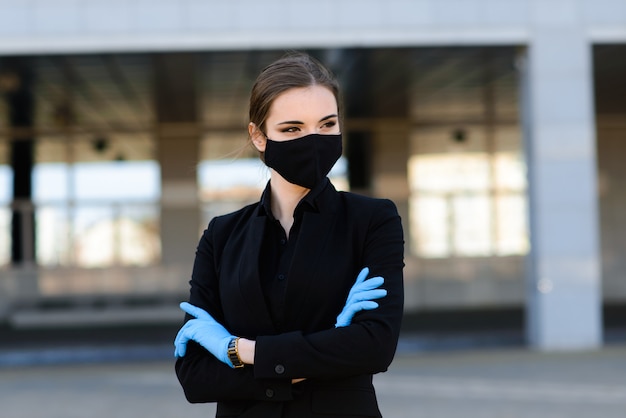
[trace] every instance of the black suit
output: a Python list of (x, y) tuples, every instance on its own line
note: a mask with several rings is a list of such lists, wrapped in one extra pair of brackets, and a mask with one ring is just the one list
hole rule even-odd
[[(258, 266), (267, 217), (257, 204), (247, 206), (237, 212), (214, 218), (203, 235), (198, 246), (191, 282), (190, 303), (208, 311), (234, 335), (256, 340), (255, 364), (241, 369), (233, 369), (217, 360), (199, 345), (190, 340), (186, 356), (177, 360), (176, 372), (189, 402), (218, 402), (217, 416), (262, 417), (316, 417), (328, 414), (347, 417), (380, 416), (372, 383), (372, 374), (386, 371), (395, 353), (403, 308), (403, 236), (401, 222), (394, 204), (390, 200), (375, 199), (337, 191), (329, 182), (315, 199), (316, 210), (304, 213), (288, 277), (283, 320), (279, 326), (271, 319), (262, 289)], [(377, 310), (359, 312), (348, 327), (334, 328), (335, 321), (358, 274), (363, 266), (370, 267), (370, 276), (384, 276), (387, 296), (379, 300)], [(292, 378), (307, 378), (304, 382), (292, 385)]]

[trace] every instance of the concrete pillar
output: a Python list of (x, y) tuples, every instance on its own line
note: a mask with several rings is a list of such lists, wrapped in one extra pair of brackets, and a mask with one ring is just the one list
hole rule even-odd
[(343, 73), (339, 73), (340, 83), (344, 92), (344, 119), (349, 122), (343, 129), (346, 148), (344, 154), (348, 160), (348, 179), (352, 193), (371, 194), (372, 180), (372, 127), (363, 123), (364, 120), (371, 120), (373, 115), (372, 106), (370, 70), (368, 50), (357, 50), (355, 51), (345, 51), (342, 56), (342, 67)]
[(35, 259), (35, 220), (32, 199), (32, 172), (34, 164), (34, 139), (30, 131), (33, 127), (35, 116), (35, 102), (32, 88), (33, 76), (30, 64), (26, 59), (6, 59), (4, 63), (2, 88), (6, 93), (6, 100), (12, 137), (10, 145), (10, 161), (13, 172), (13, 207), (11, 233), (11, 260), (13, 264), (18, 265), (34, 263)]
[(159, 54), (154, 57), (154, 84), (157, 126), (157, 156), (161, 169), (162, 196), (160, 221), (162, 245), (162, 263), (166, 265), (179, 265), (191, 267), (200, 231), (200, 213), (197, 182), (197, 167), (199, 156), (200, 131), (198, 125), (196, 70), (195, 54), (190, 53), (178, 53), (174, 54)]
[(399, 49), (393, 50), (379, 50), (373, 53), (370, 59), (371, 77), (368, 81), (373, 90), (370, 97), (373, 114), (379, 122), (374, 128), (374, 136), (372, 150), (373, 183), (372, 188), (375, 196), (388, 198), (394, 201), (402, 218), (406, 231), (404, 240), (408, 243), (408, 229), (410, 189), (408, 179), (408, 159), (410, 155), (410, 141), (412, 126), (410, 111), (412, 85), (413, 55), (405, 50)]
[[(574, 20), (536, 26), (530, 45), (520, 61), (522, 76), (522, 117), (529, 177), (529, 205), (531, 249), (528, 259), (527, 336), (530, 346), (543, 350), (564, 349), (586, 349), (600, 346), (602, 338), (601, 313), (601, 276), (600, 269), (596, 171), (596, 146), (593, 101), (591, 46), (586, 39), (584, 31)], [(553, 15), (546, 10), (546, 19)]]
[(342, 81), (346, 92), (346, 113), (351, 122), (348, 133), (348, 156), (350, 167), (350, 183), (352, 191), (392, 199), (396, 203), (403, 219), (407, 219), (409, 190), (407, 176), (407, 162), (410, 138), (409, 104), (410, 84), (410, 55), (404, 50), (377, 51), (367, 50), (355, 50), (345, 57), (347, 73)]

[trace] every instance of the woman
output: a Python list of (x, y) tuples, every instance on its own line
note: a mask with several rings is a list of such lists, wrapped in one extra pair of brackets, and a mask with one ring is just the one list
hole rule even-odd
[(176, 339), (177, 375), (189, 402), (217, 402), (217, 416), (259, 417), (315, 417), (328, 415), (351, 417), (380, 417), (371, 375), (386, 370), (393, 358), (397, 343), (403, 306), (403, 237), (400, 218), (393, 202), (336, 191), (326, 176), (341, 154), (341, 140), (338, 84), (327, 69), (307, 55), (294, 53), (269, 65), (257, 78), (251, 93), (249, 133), (251, 141), (270, 170), (270, 180), (258, 203), (212, 220), (199, 241), (193, 270), (189, 302), (180, 305), (189, 314)]

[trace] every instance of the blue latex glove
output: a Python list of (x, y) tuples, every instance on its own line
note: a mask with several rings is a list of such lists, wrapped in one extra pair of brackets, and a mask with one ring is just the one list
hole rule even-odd
[(219, 360), (231, 367), (233, 366), (227, 355), (228, 344), (234, 336), (232, 335), (208, 313), (202, 309), (183, 301), (180, 305), (181, 309), (195, 318), (187, 321), (179, 331), (175, 339), (175, 357), (184, 357), (188, 341), (193, 340), (200, 344)]
[(336, 328), (350, 325), (354, 315), (361, 310), (369, 310), (376, 309), (379, 305), (372, 300), (381, 298), (387, 295), (387, 290), (378, 288), (385, 282), (383, 278), (379, 276), (366, 280), (369, 273), (369, 268), (365, 267), (361, 271), (358, 276), (348, 295), (346, 303), (342, 311), (337, 317)]

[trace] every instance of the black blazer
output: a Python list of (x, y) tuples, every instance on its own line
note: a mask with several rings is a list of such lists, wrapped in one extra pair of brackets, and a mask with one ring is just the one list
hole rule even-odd
[[(218, 402), (217, 416), (262, 417), (316, 417), (328, 414), (353, 417), (380, 417), (371, 375), (386, 370), (395, 354), (403, 308), (403, 234), (400, 218), (391, 200), (375, 199), (338, 191), (329, 183), (315, 199), (316, 211), (304, 213), (287, 285), (284, 317), (280, 330), (271, 320), (262, 290), (258, 269), (260, 248), (267, 218), (259, 204), (249, 205), (236, 212), (213, 218), (198, 244), (191, 282), (190, 303), (208, 311), (234, 335), (256, 340), (255, 365), (233, 369), (219, 361), (193, 341), (189, 341), (186, 356), (176, 361), (176, 372), (189, 403)], [(359, 312), (348, 327), (334, 328), (335, 321), (360, 270), (366, 266), (370, 268), (370, 276), (384, 276), (387, 296), (379, 300), (377, 310)], [(292, 378), (307, 378), (303, 383), (291, 384)]]

